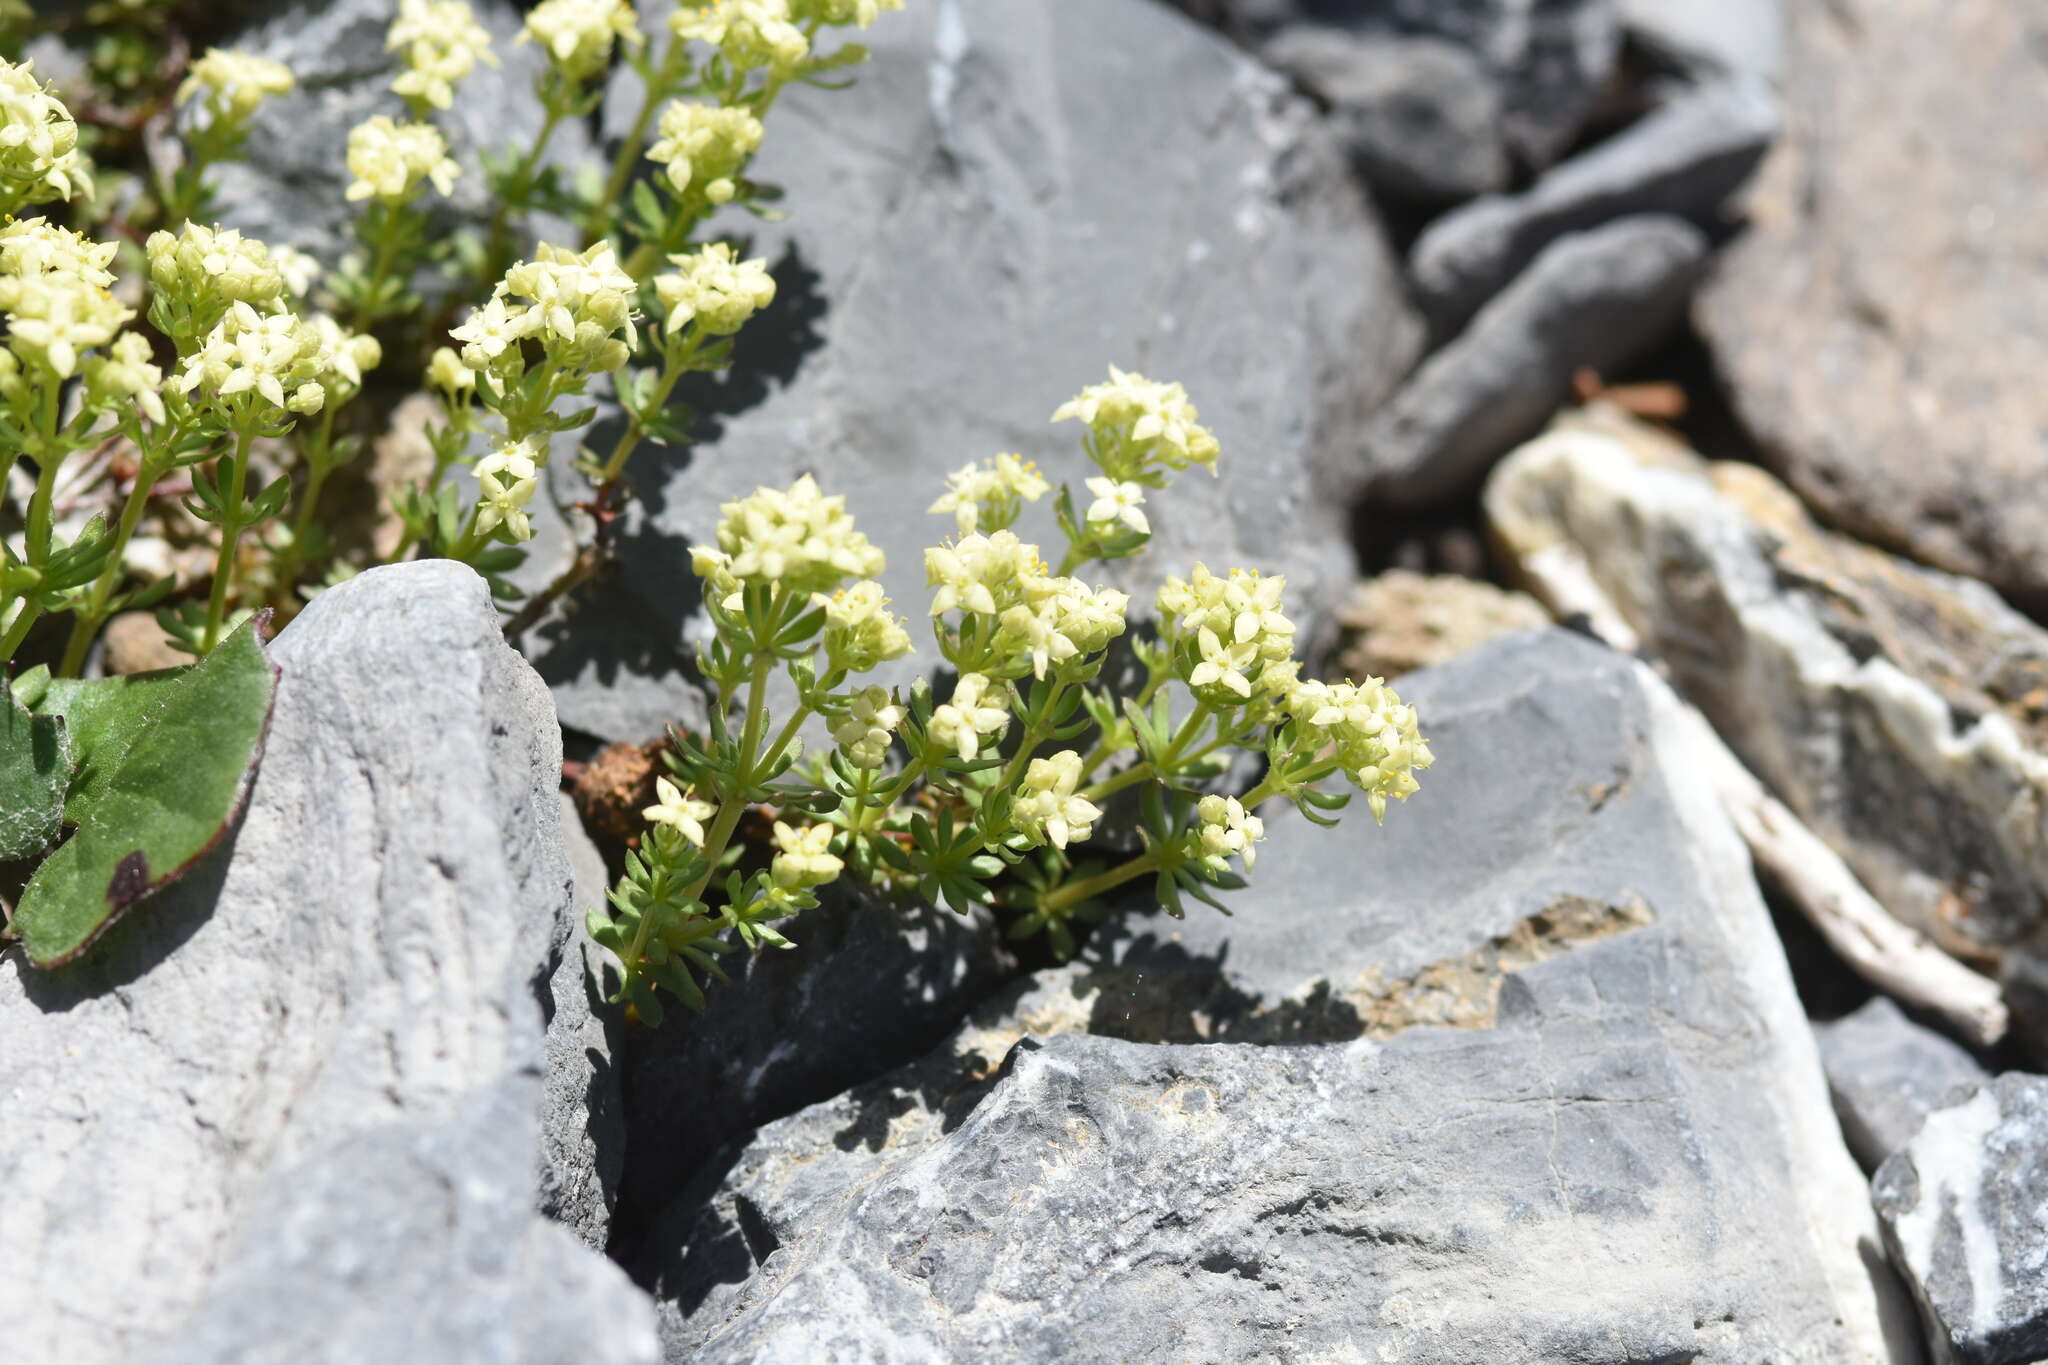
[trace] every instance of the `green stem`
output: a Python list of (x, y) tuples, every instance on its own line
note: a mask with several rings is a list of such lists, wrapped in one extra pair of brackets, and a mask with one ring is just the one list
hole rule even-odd
[(202, 657), (211, 652), (219, 640), (239, 539), (244, 526), (242, 519), (251, 429), (246, 423), (237, 427), (235, 448), (230, 456), (229, 483), (223, 507), (222, 540), (209, 599), (208, 610), (199, 653)]
[(584, 223), (586, 245), (601, 235), (611, 208), (623, 200), (635, 166), (640, 159), (647, 130), (661, 101), (667, 98), (677, 60), (686, 52), (686, 44), (680, 38), (672, 38), (660, 65), (650, 64), (645, 72), (646, 88), (641, 106), (616, 155), (602, 195)]
[[(1340, 766), (1339, 760), (1333, 757), (1322, 761), (1298, 776), (1289, 779), (1289, 784), (1297, 787), (1310, 785), (1338, 770)], [(1242, 798), (1242, 805), (1248, 811), (1253, 811), (1260, 803), (1280, 793), (1280, 788), (1275, 782), (1275, 776), (1270, 773), (1262, 782)]]
[(566, 107), (563, 102), (544, 93), (543, 100), (546, 112), (543, 124), (532, 146), (516, 168), (497, 205), (487, 232), (486, 268), (483, 283), (488, 287), (495, 285), (510, 264), (508, 256), (509, 218), (515, 201), (523, 201), (531, 189), (533, 178), (542, 156), (557, 127), (565, 116)]
[[(160, 474), (151, 458), (145, 455), (122, 511), (106, 567), (94, 584), (86, 606), (77, 613), (59, 672), (60, 676), (76, 676), (82, 668), (91, 643), (107, 614), (107, 606), (121, 575), (125, 550), (147, 505)], [(176, 443), (174, 434), (161, 448), (168, 449)]]
[(1002, 771), (996, 785), (997, 789), (1006, 790), (1012, 788), (1039, 744), (1043, 742), (1048, 727), (1045, 722), (1070, 684), (1066, 678), (1057, 678), (1043, 706), (1027, 726), (1015, 752)]
[(396, 225), (396, 209), (380, 200), (364, 219), (365, 226), (374, 220), (377, 225), (377, 239), (372, 248), (371, 268), (352, 315), (351, 330), (360, 333), (369, 332), (382, 315), (374, 306), (390, 268), (399, 234)]
[(1039, 911), (1049, 917), (1054, 917), (1070, 907), (1155, 870), (1160, 866), (1157, 856), (1149, 851), (1120, 866), (1081, 880), (1065, 884), (1046, 894), (1039, 902)]
[[(57, 437), (61, 386), (54, 381), (46, 387), (37, 441), (38, 477), (27, 511), (24, 549), (26, 566), (39, 570), (49, 558), (54, 526), (54, 487), (64, 451)], [(34, 592), (24, 596), (20, 611), (0, 639), (0, 663), (9, 660), (42, 612)]]
[(1182, 750), (1200, 731), (1214, 712), (1208, 704), (1197, 702), (1194, 709), (1182, 723), (1156, 762), (1145, 762), (1085, 789), (1082, 794), (1091, 801), (1099, 801), (1124, 789), (1162, 773), (1171, 774), (1183, 759), (1204, 756), (1222, 744), (1221, 738), (1190, 755), (1183, 755)]

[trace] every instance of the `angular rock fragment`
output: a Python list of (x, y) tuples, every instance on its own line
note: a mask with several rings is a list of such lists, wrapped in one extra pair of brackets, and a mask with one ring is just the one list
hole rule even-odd
[[(1408, 368), (1421, 338), (1378, 226), (1313, 112), (1280, 78), (1180, 16), (1141, 0), (1008, 0), (1004, 4), (928, 3), (887, 15), (862, 37), (874, 53), (849, 91), (790, 90), (777, 104), (755, 169), (785, 191), (786, 222), (732, 221), (777, 270), (778, 300), (738, 338), (736, 371), (680, 392), (701, 419), (691, 451), (643, 448), (632, 470), (639, 501), (619, 531), (621, 571), (522, 642), (555, 689), (565, 724), (611, 740), (645, 741), (680, 714), (688, 641), (698, 630), (687, 548), (712, 536), (720, 502), (813, 471), (889, 556), (885, 581), (898, 609), (918, 618), (926, 601), (921, 550), (955, 531), (949, 519), (925, 515), (951, 470), (1011, 450), (1076, 486), (1092, 472), (1072, 424), (1050, 425), (1053, 408), (1116, 365), (1184, 383), (1224, 450), (1218, 479), (1193, 470), (1152, 500), (1153, 547), (1110, 573), (1147, 608), (1158, 580), (1199, 560), (1284, 570), (1306, 639), (1330, 641), (1329, 614), (1351, 578), (1335, 485), (1367, 413)], [(1018, 526), (1025, 539), (1053, 545), (1059, 534), (1042, 502)], [(567, 562), (561, 537), (534, 552), (543, 575)]]
[(1363, 439), (1364, 471), (1371, 497), (1392, 507), (1415, 508), (1453, 500), (1474, 490), (1497, 459), (1535, 432), (1566, 402), (1577, 370), (1610, 371), (1647, 349), (1678, 323), (1705, 262), (1707, 242), (1696, 229), (1676, 218), (1644, 214), (1556, 240), (1476, 316), (1462, 334), (1422, 364), (1372, 421)]
[(1338, 661), (1345, 675), (1355, 679), (1371, 675), (1392, 678), (1451, 659), (1497, 636), (1548, 625), (1551, 620), (1540, 604), (1524, 593), (1505, 591), (1483, 581), (1451, 575), (1425, 575), (1396, 568), (1359, 583), (1338, 617), (1347, 630), (1347, 643)]
[(1453, 333), (1556, 239), (1630, 214), (1669, 214), (1710, 232), (1724, 225), (1723, 205), (1752, 174), (1778, 130), (1776, 96), (1759, 81), (1728, 78), (1679, 93), (1623, 131), (1552, 168), (1521, 194), (1487, 196), (1432, 222), (1410, 254), (1409, 269), (1419, 295), (1439, 332)]
[(2013, 611), (1982, 584), (1917, 565), (1817, 527), (1783, 486), (1752, 465), (1715, 465), (1601, 417), (1605, 429), (1561, 429), (1515, 452), (1487, 486), (1486, 505), (1495, 536), (1512, 557), (1528, 565), (1545, 556), (1572, 558), (1757, 775), (1837, 852), (1888, 910), (1968, 960), (1991, 966), (2011, 947), (2041, 940), (2048, 922), (2048, 632)]
[(2048, 124), (2048, 83), (2040, 80), (2039, 54), (2048, 40), (2048, 7), (1986, 0), (1844, 0), (1791, 6), (1786, 137), (1760, 174), (1750, 205), (1751, 229), (1722, 258), (1702, 294), (1697, 318), (1737, 410), (1772, 465), (1828, 522), (1937, 566), (1983, 579), (2037, 608), (2048, 599), (2048, 319), (2048, 219), (2038, 208), (2047, 155), (2037, 131)]
[(922, 1062), (761, 1129), (672, 1208), (635, 1272), (661, 1295), (669, 1359), (1241, 1360), (1271, 1356), (1279, 1339), (1303, 1359), (1610, 1361), (1888, 1360), (1911, 1346), (1910, 1310), (1862, 1259), (1875, 1234), (1861, 1182), (1828, 1110), (1817, 1060), (1739, 840), (1711, 800), (1666, 754), (1672, 697), (1641, 667), (1558, 631), (1510, 637), (1407, 680), (1440, 758), (1427, 787), (1377, 831), (1357, 819), (1335, 834), (1280, 818), (1233, 915), (1113, 921), (1072, 966), (1021, 984)]
[(2048, 1077), (2009, 1073), (1980, 1088), (1970, 1098), (1931, 1113), (1913, 1141), (1884, 1164), (1874, 1182), (1876, 1204), (1892, 1256), (1918, 1300), (1934, 1365), (2021, 1365), (2048, 1357), (2048, 1158)]
[(1942, 1035), (1913, 1022), (1890, 999), (1880, 996), (1846, 1017), (1815, 1027), (1834, 1105), (1849, 1146), (1866, 1168), (1873, 1170), (1912, 1139), (1929, 1113), (1950, 1101), (1955, 1092), (1989, 1082), (1989, 1073), (1965, 1050)]
[(505, 644), (483, 581), (465, 567), (440, 561), (372, 570), (321, 595), (272, 647), (281, 675), (270, 732), (240, 827), (209, 864), (70, 968), (43, 975), (9, 953), (0, 964), (0, 1238), (10, 1266), (0, 1286), (7, 1359), (26, 1362), (355, 1360), (650, 1361), (655, 1351), (647, 1304), (612, 1266), (534, 1210), (543, 1090), (543, 1032), (535, 988), (570, 913), (570, 873), (558, 827), (559, 735), (545, 687)]

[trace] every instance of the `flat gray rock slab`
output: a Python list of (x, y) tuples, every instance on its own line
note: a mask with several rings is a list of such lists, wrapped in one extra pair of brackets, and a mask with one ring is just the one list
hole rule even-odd
[[(1009, 0), (999, 5), (917, 0), (864, 34), (874, 53), (849, 91), (790, 90), (777, 104), (755, 169), (785, 191), (785, 223), (732, 222), (777, 269), (778, 301), (739, 336), (735, 372), (680, 391), (701, 419), (692, 451), (642, 450), (631, 467), (640, 500), (620, 530), (620, 572), (574, 605), (603, 629), (579, 630), (567, 614), (530, 632), (523, 643), (555, 690), (565, 724), (609, 740), (646, 741), (686, 708), (687, 642), (701, 634), (687, 549), (712, 538), (721, 502), (813, 471), (889, 556), (884, 580), (898, 608), (917, 621), (929, 606), (921, 553), (955, 528), (926, 510), (953, 469), (1010, 450), (1076, 487), (1095, 470), (1080, 450), (1077, 424), (1050, 425), (1053, 408), (1116, 366), (1183, 383), (1223, 446), (1220, 479), (1192, 471), (1153, 501), (1153, 548), (1112, 576), (1147, 608), (1156, 583), (1202, 559), (1285, 571), (1304, 632), (1328, 634), (1352, 567), (1330, 474), (1348, 461), (1364, 417), (1405, 372), (1421, 340), (1391, 257), (1328, 132), (1282, 79), (1183, 17), (1143, 0)], [(1025, 539), (1056, 547), (1058, 532), (1043, 501), (1018, 526)], [(560, 535), (534, 552), (543, 573), (566, 561)], [(896, 675), (934, 664), (929, 647)], [(563, 467), (561, 493), (579, 481)]]
[(536, 987), (569, 910), (570, 873), (558, 827), (559, 734), (546, 688), (505, 643), (482, 581), (465, 567), (435, 561), (373, 570), (320, 596), (272, 647), (281, 675), (268, 742), (238, 831), (191, 880), (134, 916), (74, 968), (42, 975), (10, 953), (0, 964), (0, 1232), (9, 1269), (0, 1286), (8, 1360), (22, 1363), (493, 1360), (645, 1362), (655, 1353), (648, 1305), (615, 1268), (535, 1211), (544, 1043)]
[(1913, 1141), (1884, 1164), (1875, 1180), (1876, 1203), (1894, 1259), (1919, 1300), (1933, 1365), (2020, 1365), (2048, 1358), (2048, 1180), (2048, 1077), (2010, 1072), (1929, 1117)]
[(2048, 220), (2039, 212), (2040, 186), (2048, 175), (2048, 84), (2039, 80), (2039, 53), (2048, 41), (2048, 8), (1998, 0), (1849, 0), (1790, 6), (1787, 136), (1760, 176), (1750, 207), (1751, 229), (1727, 251), (1702, 294), (1697, 319), (1736, 408), (1774, 467), (1832, 524), (1940, 567), (1975, 576), (2040, 604), (2048, 595), (2048, 392), (2039, 381), (2048, 364)]
[(1867, 1169), (1875, 1170), (1887, 1157), (1910, 1142), (1929, 1113), (1943, 1106), (1955, 1093), (1989, 1082), (1990, 1076), (1971, 1054), (1948, 1038), (1911, 1020), (1887, 997), (1877, 997), (1848, 1016), (1815, 1027), (1835, 1109), (1851, 1149)]
[(1003, 1360), (1870, 1361), (1912, 1359), (1912, 1311), (1873, 1264), (1877, 1235), (1864, 1187), (1829, 1112), (1819, 1064), (1740, 841), (1709, 797), (1663, 756), (1673, 698), (1642, 668), (1557, 631), (1510, 637), (1407, 679), (1439, 758), (1423, 791), (1377, 832), (1361, 817), (1334, 834), (1280, 818), (1234, 915), (1122, 920), (1069, 967), (1020, 984), (918, 1065), (763, 1128), (673, 1208), (635, 1276), (658, 1287), (669, 1361)]
[(1582, 368), (1607, 373), (1650, 348), (1678, 324), (1707, 260), (1707, 240), (1695, 227), (1669, 215), (1647, 214), (1622, 219), (1554, 240), (1449, 343), (1422, 363), (1366, 428), (1356, 479), (1368, 483), (1370, 499), (1403, 510), (1451, 502), (1474, 492), (1495, 462), (1540, 429), (1571, 397), (1573, 375)]

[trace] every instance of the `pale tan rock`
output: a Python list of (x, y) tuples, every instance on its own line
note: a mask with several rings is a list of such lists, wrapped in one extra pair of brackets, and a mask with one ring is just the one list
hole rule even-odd
[(1396, 568), (1359, 583), (1337, 616), (1346, 633), (1340, 669), (1354, 679), (1372, 675), (1390, 678), (1447, 660), (1496, 636), (1551, 624), (1541, 604), (1527, 594), (1503, 590), (1483, 581), (1449, 575), (1426, 575)]
[(1969, 961), (1994, 966), (2009, 948), (2048, 938), (2048, 635), (1979, 582), (1923, 567), (1817, 526), (1787, 490), (1759, 468), (1708, 464), (1609, 414), (1571, 418), (1508, 458), (1489, 483), (1485, 502), (1493, 531), (1509, 558), (1533, 572), (1569, 562), (1767, 785), (1842, 857), (1887, 910)]
[(106, 623), (102, 633), (105, 669), (108, 674), (123, 676), (180, 666), (193, 662), (192, 656), (175, 648), (150, 611), (130, 611), (117, 614)]

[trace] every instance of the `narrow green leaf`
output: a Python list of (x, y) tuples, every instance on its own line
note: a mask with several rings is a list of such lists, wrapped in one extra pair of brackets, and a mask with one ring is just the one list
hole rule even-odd
[(13, 923), (33, 963), (46, 968), (75, 959), (125, 911), (178, 878), (218, 841), (239, 810), (269, 719), (277, 680), (252, 623), (238, 629), (205, 659), (187, 668), (127, 678), (54, 681), (44, 701), (45, 712), (65, 717), (77, 759), (63, 818), (77, 829), (42, 863), (24, 892)]

